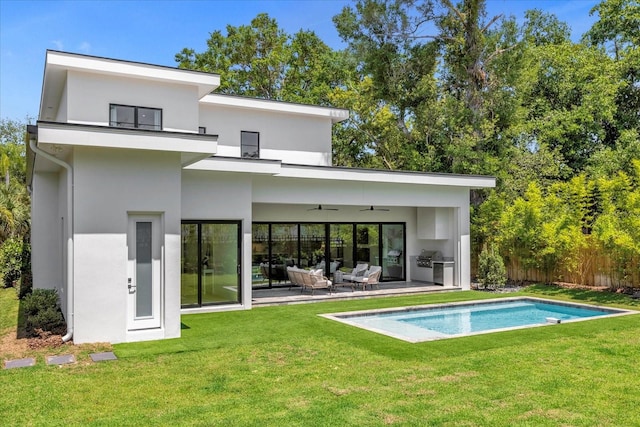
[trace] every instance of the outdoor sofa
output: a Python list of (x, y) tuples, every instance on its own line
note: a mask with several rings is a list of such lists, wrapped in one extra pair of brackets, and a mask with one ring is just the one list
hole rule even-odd
[(331, 294), (333, 283), (322, 273), (324, 273), (322, 269), (312, 270), (306, 270), (293, 266), (295, 267), (287, 267), (287, 272), (291, 286), (301, 286), (301, 293), (306, 289), (311, 289), (313, 295), (316, 289), (328, 289)]

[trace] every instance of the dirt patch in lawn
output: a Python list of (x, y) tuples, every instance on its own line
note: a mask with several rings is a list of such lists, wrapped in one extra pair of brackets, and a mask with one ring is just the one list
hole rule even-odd
[(18, 338), (17, 328), (13, 328), (6, 331), (0, 337), (0, 367), (3, 360), (10, 360), (31, 357), (65, 354), (73, 354), (77, 360), (82, 359), (81, 355), (91, 353), (112, 351), (112, 345), (108, 343), (101, 343), (74, 345), (72, 342), (64, 343), (60, 335), (54, 335), (48, 332), (41, 332), (37, 338)]
[(28, 344), (26, 339), (17, 339), (17, 328), (11, 328), (4, 335), (0, 336), (0, 358), (5, 359), (21, 358), (28, 354), (29, 349)]

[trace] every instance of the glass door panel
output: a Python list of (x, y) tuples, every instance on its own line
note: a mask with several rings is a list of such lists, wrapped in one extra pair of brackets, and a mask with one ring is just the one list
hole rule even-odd
[(354, 268), (353, 251), (353, 231), (354, 229), (353, 224), (330, 224), (330, 253), (331, 261), (336, 263), (337, 269), (344, 268), (350, 271), (350, 269)]
[(356, 252), (356, 263), (366, 263), (370, 265), (380, 265), (379, 254), (379, 224), (358, 224), (356, 230), (356, 237), (357, 241)]
[(269, 224), (252, 224), (252, 286), (255, 288), (268, 287), (269, 283), (268, 277), (268, 273), (264, 271), (269, 265)]
[(235, 302), (239, 302), (239, 239), (238, 235), (239, 227), (238, 223), (202, 223), (201, 228), (201, 240), (202, 262), (200, 274), (201, 290), (201, 301), (203, 305)]
[(240, 302), (240, 222), (224, 222), (218, 223), (194, 221), (182, 224), (181, 295), (181, 306), (186, 307), (194, 307), (213, 304), (233, 303)]
[(181, 230), (181, 249), (182, 253), (181, 260), (181, 306), (194, 306), (199, 304), (198, 295), (198, 268), (199, 264), (198, 245), (198, 224), (182, 224)]
[(326, 264), (325, 259), (326, 255), (325, 250), (325, 224), (300, 224), (300, 257), (298, 266), (302, 268), (310, 268), (326, 270)]
[(298, 224), (272, 224), (271, 237), (271, 256), (268, 267), (264, 269), (268, 276), (272, 285), (275, 283), (288, 283), (288, 277), (286, 267), (298, 264), (298, 245), (299, 241), (298, 236)]
[(386, 280), (398, 281), (405, 280), (404, 258), (404, 250), (405, 246), (404, 237), (404, 224), (382, 224), (382, 231), (383, 279)]
[(136, 265), (135, 269), (136, 287), (136, 308), (135, 315), (137, 318), (144, 317), (149, 317), (153, 315), (152, 305), (153, 287), (152, 254), (152, 222), (146, 222), (138, 221), (136, 224)]

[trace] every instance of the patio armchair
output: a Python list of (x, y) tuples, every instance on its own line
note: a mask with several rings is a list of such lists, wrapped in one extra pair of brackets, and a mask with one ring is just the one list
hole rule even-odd
[(381, 266), (371, 266), (369, 270), (365, 274), (364, 276), (355, 278), (354, 282), (359, 285), (362, 285), (363, 290), (365, 290), (366, 286), (370, 286), (372, 290), (374, 284), (379, 290), (379, 281), (382, 270)]
[[(340, 266), (340, 261), (331, 261), (330, 264), (330, 268), (329, 272), (330, 274), (334, 274)], [(317, 269), (322, 269), (324, 273), (326, 266), (325, 262), (324, 260), (320, 262), (314, 267)]]
[(312, 296), (316, 288), (317, 289), (327, 289), (331, 295), (332, 289), (332, 283), (327, 277), (323, 275), (323, 270), (319, 269), (317, 270), (312, 270), (309, 274), (312, 283), (309, 287), (310, 287), (312, 291)]
[(368, 264), (364, 263), (359, 263), (361, 264), (357, 264), (350, 274), (347, 274), (343, 275), (343, 280), (349, 282), (354, 282), (356, 278), (360, 277), (364, 277), (365, 274), (368, 268)]

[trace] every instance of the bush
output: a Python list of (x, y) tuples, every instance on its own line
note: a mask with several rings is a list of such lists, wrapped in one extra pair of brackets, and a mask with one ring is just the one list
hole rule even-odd
[(478, 274), (478, 279), (484, 288), (502, 288), (506, 283), (506, 269), (502, 257), (492, 248), (489, 250), (483, 249), (479, 257)]
[(6, 288), (13, 286), (13, 282), (18, 280), (20, 277), (23, 264), (23, 245), (22, 241), (14, 238), (12, 238), (5, 241), (0, 247), (0, 274), (2, 277), (2, 282)]
[(38, 329), (56, 334), (60, 334), (64, 333), (65, 327), (65, 322), (61, 311), (60, 310), (57, 293), (55, 289), (36, 289), (22, 300), (22, 306), (26, 320), (25, 325), (25, 329), (28, 336), (34, 337), (40, 335), (35, 331)]

